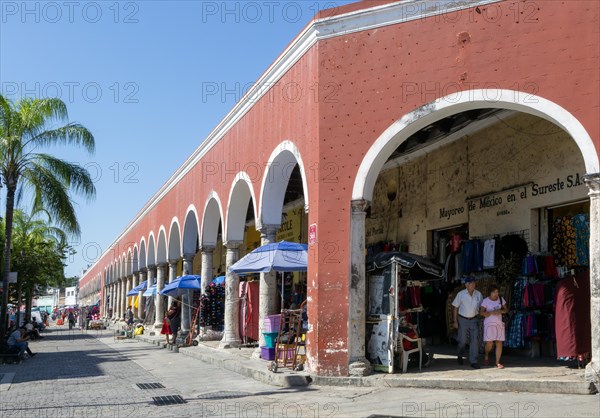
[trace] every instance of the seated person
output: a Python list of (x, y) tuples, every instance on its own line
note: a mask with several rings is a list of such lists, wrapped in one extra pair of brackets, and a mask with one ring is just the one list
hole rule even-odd
[[(410, 322), (406, 316), (401, 316), (399, 320), (399, 325), (398, 332), (403, 334), (409, 338), (414, 339), (418, 339), (419, 337), (416, 326)], [(428, 367), (433, 361), (433, 353), (427, 353), (423, 350), (422, 361), (422, 367)], [(403, 338), (402, 342), (404, 350), (407, 351), (417, 348), (417, 342), (413, 342)], [(418, 363), (419, 354), (418, 352), (414, 352), (409, 354), (409, 362), (414, 361)]]
[(42, 323), (37, 322), (37, 320), (34, 316), (32, 319), (32, 324), (34, 328), (41, 332), (42, 331), (45, 329), (45, 325)]
[(37, 353), (32, 353), (28, 346), (27, 340), (30, 338), (25, 336), (25, 328), (20, 328), (22, 329), (17, 329), (11, 333), (7, 341), (7, 344), (10, 352), (16, 349), (19, 351), (19, 356), (23, 357), (22, 356), (26, 350), (30, 357), (32, 357)]
[(24, 326), (25, 330), (25, 335), (31, 338), (32, 339), (36, 339), (43, 338), (38, 331), (31, 322), (26, 322)]

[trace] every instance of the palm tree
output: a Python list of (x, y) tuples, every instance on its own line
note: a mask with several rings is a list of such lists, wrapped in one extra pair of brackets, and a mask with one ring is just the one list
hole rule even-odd
[[(88, 171), (76, 164), (68, 162), (45, 153), (37, 152), (40, 148), (63, 144), (81, 146), (90, 154), (94, 152), (95, 144), (93, 136), (89, 130), (80, 124), (68, 123), (68, 115), (66, 105), (59, 98), (39, 99), (25, 98), (13, 103), (0, 95), (0, 173), (4, 185), (7, 189), (5, 223), (5, 237), (3, 273), (2, 313), (0, 317), (0, 337), (5, 335), (7, 323), (8, 285), (14, 209), (17, 190), (27, 189), (33, 194), (33, 211), (43, 208), (51, 214), (59, 228), (74, 236), (79, 236), (80, 230), (70, 192), (74, 192), (90, 199), (95, 196), (95, 188)], [(58, 127), (50, 126), (54, 124), (63, 125)]]

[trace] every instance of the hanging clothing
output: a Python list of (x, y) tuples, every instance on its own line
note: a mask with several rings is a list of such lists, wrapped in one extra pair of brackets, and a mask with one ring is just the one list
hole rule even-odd
[(553, 225), (552, 251), (556, 259), (557, 265), (568, 266), (574, 266), (577, 262), (575, 232), (570, 216), (564, 216), (566, 217), (556, 218)]
[(576, 258), (577, 265), (582, 266), (589, 266), (589, 240), (590, 236), (589, 215), (585, 214), (577, 214), (572, 219), (572, 225), (574, 229), (575, 236)]
[(557, 290), (555, 298), (556, 313), (555, 316), (555, 330), (557, 346), (557, 358), (583, 355), (584, 356), (591, 351), (591, 330), (590, 307), (590, 286), (589, 269), (586, 269), (576, 275), (575, 278), (570, 277), (560, 281), (557, 285)]
[(495, 249), (496, 239), (489, 239), (484, 242), (483, 249), (483, 268), (486, 269), (495, 268), (495, 255), (496, 247)]

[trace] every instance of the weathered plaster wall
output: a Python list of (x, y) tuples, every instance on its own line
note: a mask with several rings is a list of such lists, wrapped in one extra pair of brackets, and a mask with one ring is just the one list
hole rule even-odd
[[(521, 113), (499, 121), (492, 126), (451, 143), (440, 149), (395, 168), (383, 171), (377, 180), (370, 216), (367, 220), (367, 245), (383, 241), (407, 243), (411, 252), (428, 255), (427, 231), (468, 223), (471, 237), (498, 234), (532, 228), (531, 210), (580, 199), (587, 198), (587, 187), (576, 178), (584, 173), (583, 158), (575, 143), (566, 133), (549, 122), (537, 117)], [(390, 201), (387, 193), (396, 194), (395, 199)], [(499, 191), (519, 185), (524, 185), (511, 190)]]

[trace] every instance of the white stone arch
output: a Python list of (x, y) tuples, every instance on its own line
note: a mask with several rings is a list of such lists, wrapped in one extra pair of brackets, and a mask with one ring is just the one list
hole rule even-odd
[(177, 217), (173, 217), (171, 223), (169, 232), (168, 247), (168, 260), (177, 260), (181, 257), (182, 253), (181, 248), (181, 240), (180, 225)]
[(127, 255), (125, 251), (124, 251), (121, 256), (120, 258), (121, 268), (120, 266), (121, 276), (122, 278), (126, 278), (127, 276)]
[(182, 242), (182, 249), (183, 254), (191, 254), (195, 255), (197, 251), (197, 245), (199, 234), (199, 224), (197, 210), (193, 204), (188, 207), (186, 212), (186, 216), (184, 222)]
[(429, 125), (439, 120), (452, 115), (475, 109), (488, 108), (509, 109), (537, 116), (553, 123), (560, 127), (571, 136), (581, 151), (587, 173), (598, 173), (600, 165), (597, 152), (591, 138), (581, 123), (568, 111), (555, 103), (541, 97), (527, 93), (509, 90), (491, 89), (480, 89), (463, 91), (448, 95), (418, 108), (408, 113), (385, 130), (366, 153), (358, 170), (353, 187), (352, 200), (371, 200), (376, 180), (383, 166), (389, 157), (398, 146), (412, 135)]
[(148, 264), (147, 263), (147, 249), (145, 237), (142, 237), (140, 240), (139, 264), (139, 269), (143, 269), (147, 268)]
[[(202, 220), (201, 239), (200, 241), (202, 246), (216, 246), (219, 226), (219, 222), (224, 219), (221, 201), (217, 193), (213, 191), (209, 193), (206, 201)], [(225, 229), (224, 224), (221, 228)]]
[(158, 235), (157, 249), (156, 256), (156, 263), (158, 264), (167, 262), (167, 245), (166, 232), (165, 227), (161, 225)]
[(257, 215), (256, 199), (250, 178), (246, 172), (241, 172), (236, 175), (231, 188), (227, 208), (227, 216), (225, 224), (224, 233), (225, 241), (243, 241), (245, 228), (248, 203), (252, 201), (255, 220)]
[(139, 270), (139, 252), (138, 245), (139, 244), (135, 243), (133, 248), (133, 252), (132, 269), (134, 273), (137, 273)]
[(155, 266), (156, 264), (156, 249), (154, 233), (155, 232), (151, 231), (148, 238), (147, 262), (148, 267), (149, 266)]
[(132, 253), (131, 248), (127, 250), (126, 267), (126, 276), (129, 277), (132, 273), (133, 257)]
[(294, 165), (298, 164), (302, 180), (305, 206), (308, 207), (309, 198), (308, 193), (307, 178), (303, 161), (300, 154), (299, 150), (293, 142), (286, 140), (279, 144), (274, 150), (269, 158), (266, 172), (262, 179), (259, 207), (257, 229), (264, 225), (280, 225), (282, 220), (283, 205), (285, 194)]

